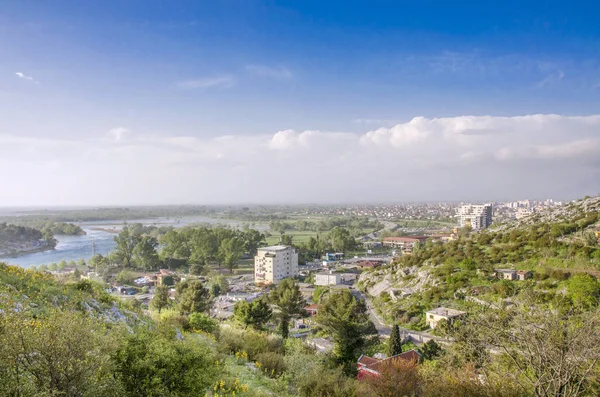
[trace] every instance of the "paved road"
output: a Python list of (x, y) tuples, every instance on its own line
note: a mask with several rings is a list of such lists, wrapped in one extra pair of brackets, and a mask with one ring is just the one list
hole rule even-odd
[[(369, 317), (374, 324), (377, 331), (380, 336), (389, 337), (391, 333), (391, 326), (387, 325), (381, 317), (377, 313), (373, 307), (372, 303), (367, 295), (355, 290), (358, 296), (364, 299), (367, 305)], [(422, 332), (406, 329), (400, 327), (400, 333), (403, 338), (409, 338), (417, 343), (422, 343), (432, 339), (444, 343), (448, 343), (449, 341), (443, 338), (431, 334), (427, 332)]]
[(391, 327), (386, 324), (376, 312), (368, 296), (356, 290), (352, 290), (353, 294), (358, 298), (364, 299), (367, 306), (369, 316), (371, 320), (375, 326), (379, 335), (384, 336), (389, 336), (391, 333)]

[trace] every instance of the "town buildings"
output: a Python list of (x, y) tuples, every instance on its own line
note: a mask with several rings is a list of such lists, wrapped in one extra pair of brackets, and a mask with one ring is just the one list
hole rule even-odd
[(437, 308), (426, 312), (426, 324), (432, 328), (436, 328), (439, 322), (443, 320), (447, 321), (448, 323), (452, 323), (456, 319), (466, 314), (466, 312), (461, 311), (453, 309), (442, 307)]
[(384, 246), (389, 247), (400, 248), (402, 252), (406, 254), (411, 252), (420, 244), (424, 243), (429, 237), (425, 236), (407, 236), (403, 237), (388, 237), (384, 238), (383, 243)]
[(458, 224), (460, 228), (467, 226), (470, 226), (472, 230), (476, 231), (487, 228), (492, 224), (492, 204), (479, 205), (467, 204), (459, 207), (457, 212)]
[(275, 284), (284, 279), (296, 276), (298, 272), (298, 254), (293, 247), (281, 245), (273, 246), (259, 248), (255, 260), (255, 267), (254, 271), (255, 279), (255, 283), (260, 284)]

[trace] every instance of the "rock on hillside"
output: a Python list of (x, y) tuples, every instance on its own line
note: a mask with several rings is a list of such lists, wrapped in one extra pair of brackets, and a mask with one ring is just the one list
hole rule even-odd
[(383, 292), (392, 290), (395, 296), (406, 296), (423, 291), (439, 284), (439, 280), (429, 273), (429, 266), (419, 267), (413, 266), (399, 269), (393, 273), (386, 269), (378, 270), (361, 274), (359, 281), (361, 284), (366, 286), (366, 291), (372, 296), (378, 296)]

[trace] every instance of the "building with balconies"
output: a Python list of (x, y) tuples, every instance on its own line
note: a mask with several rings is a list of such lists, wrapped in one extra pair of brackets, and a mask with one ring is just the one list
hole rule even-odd
[(255, 267), (254, 271), (255, 279), (255, 283), (260, 284), (276, 284), (283, 279), (293, 277), (298, 274), (298, 254), (292, 246), (277, 245), (279, 246), (272, 246), (259, 248), (255, 260)]

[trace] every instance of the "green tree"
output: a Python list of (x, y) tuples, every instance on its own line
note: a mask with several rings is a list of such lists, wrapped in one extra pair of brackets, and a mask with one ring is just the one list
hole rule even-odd
[(215, 359), (209, 349), (193, 340), (187, 338), (177, 341), (173, 332), (153, 333), (140, 330), (134, 334), (129, 336), (113, 356), (113, 360), (115, 367), (115, 376), (121, 383), (124, 391), (121, 395), (127, 397), (147, 396), (151, 397), (174, 396), (202, 396), (210, 385), (217, 379), (218, 369), (214, 364)]
[(218, 255), (220, 259), (222, 264), (230, 270), (230, 273), (232, 273), (237, 261), (240, 259), (244, 252), (244, 245), (242, 240), (236, 237), (231, 237), (233, 238), (228, 238), (222, 241), (218, 251)]
[(575, 305), (581, 308), (589, 309), (598, 306), (600, 299), (600, 283), (593, 277), (587, 274), (580, 274), (571, 277), (567, 282), (567, 293)]
[(210, 293), (204, 286), (200, 280), (187, 280), (177, 284), (176, 289), (179, 305), (180, 314), (188, 314), (196, 312), (203, 312), (207, 310), (210, 297)]
[(267, 302), (263, 299), (257, 299), (250, 303), (244, 300), (236, 303), (234, 307), (234, 319), (246, 328), (250, 326), (258, 330), (263, 329), (265, 325), (271, 317), (272, 311)]
[(376, 334), (376, 330), (373, 324), (369, 319), (366, 306), (364, 301), (356, 299), (349, 290), (343, 290), (342, 291), (331, 293), (321, 305), (317, 314), (315, 320), (321, 330), (332, 337), (334, 344), (334, 355), (340, 363), (346, 364), (355, 361), (357, 354), (367, 341), (367, 336)]
[(347, 229), (340, 227), (334, 227), (329, 234), (329, 238), (331, 246), (335, 251), (346, 252), (350, 250), (355, 249), (357, 244), (355, 239), (350, 233)]
[(217, 321), (201, 313), (192, 313), (189, 317), (189, 324), (192, 329), (198, 331), (202, 331), (212, 333), (219, 329), (219, 325)]
[(164, 261), (168, 261), (172, 259), (182, 260), (186, 263), (188, 262), (191, 254), (191, 250), (189, 244), (189, 239), (187, 238), (189, 234), (183, 231), (174, 230), (170, 230), (162, 236), (160, 240), (162, 248), (161, 249), (160, 254)]
[(153, 308), (157, 309), (160, 314), (162, 309), (168, 306), (169, 302), (169, 288), (166, 286), (158, 286), (155, 290), (155, 294), (151, 304)]
[(283, 234), (280, 237), (280, 244), (288, 246), (294, 246), (293, 241), (294, 236), (293, 235), (289, 235)]
[(114, 238), (116, 245), (114, 252), (114, 256), (120, 263), (126, 267), (132, 267), (134, 263), (133, 260), (134, 256), (134, 252), (139, 240), (139, 236), (134, 234), (130, 232), (129, 227), (124, 227), (122, 231), (116, 236)]
[(125, 285), (132, 284), (134, 279), (134, 275), (130, 271), (124, 270), (123, 270), (118, 273), (116, 277), (116, 281), (117, 283)]
[(439, 357), (443, 352), (443, 351), (439, 344), (432, 339), (422, 345), (420, 350), (422, 355), (423, 359), (428, 360), (433, 360)]
[(396, 324), (393, 325), (390, 337), (388, 341), (388, 356), (391, 357), (402, 353), (402, 340), (400, 334), (399, 326)]
[(138, 241), (133, 251), (133, 260), (137, 267), (146, 270), (150, 270), (157, 269), (160, 265), (160, 260), (157, 252), (158, 242), (154, 237), (148, 236), (142, 236), (138, 238)]
[(104, 323), (92, 317), (73, 311), (63, 311), (48, 305), (47, 312), (32, 319), (25, 311), (4, 311), (0, 318), (0, 396), (114, 396), (119, 395), (119, 386), (113, 377), (111, 371), (110, 353), (114, 351), (119, 340), (119, 334), (115, 331), (108, 334)]
[(306, 316), (305, 306), (306, 308), (306, 303), (296, 282), (292, 279), (287, 278), (281, 281), (273, 291), (272, 290), (269, 296), (269, 302), (275, 306), (277, 310), (277, 315), (279, 322), (279, 329), (283, 338), (287, 338), (289, 334), (289, 325), (291, 320), (295, 317)]

